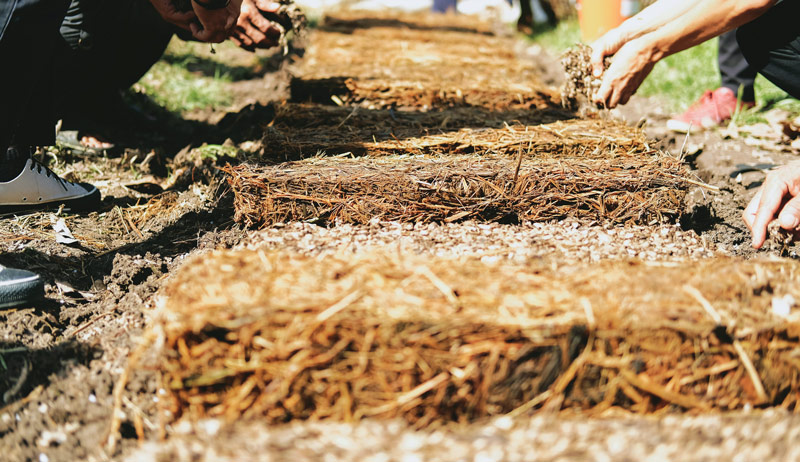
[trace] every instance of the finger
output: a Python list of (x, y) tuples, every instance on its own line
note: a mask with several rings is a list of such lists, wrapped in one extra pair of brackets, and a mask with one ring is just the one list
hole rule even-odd
[(256, 44), (260, 44), (266, 39), (266, 35), (262, 31), (250, 24), (248, 24), (244, 27), (244, 31), (252, 41)]
[(268, 20), (261, 14), (258, 12), (255, 14), (251, 15), (251, 22), (253, 26), (263, 33), (267, 33), (265, 32), (272, 27), (272, 23)]
[(605, 46), (598, 41), (594, 43), (595, 47), (592, 52), (590, 59), (591, 67), (592, 65), (593, 75), (596, 77), (600, 77), (604, 70), (604, 61), (606, 54)]
[(772, 177), (772, 182), (769, 177), (762, 192), (752, 230), (752, 246), (757, 249), (762, 246), (766, 238), (767, 226), (775, 216), (782, 202), (786, 191), (784, 183), (776, 177)]
[(236, 25), (238, 18), (238, 14), (236, 15), (232, 15), (227, 18), (225, 25), (224, 30), (228, 32), (232, 31), (233, 29)]
[(274, 13), (280, 9), (281, 5), (277, 3), (270, 0), (255, 0), (255, 4), (258, 9), (262, 11)]
[(193, 22), (188, 26), (190, 26), (190, 30), (192, 33), (193, 37), (199, 40), (204, 41), (202, 37), (203, 37), (203, 33), (204, 31), (197, 23)]
[(748, 229), (752, 231), (755, 220), (757, 214), (758, 206), (760, 202), (763, 189), (764, 188), (760, 188), (751, 200), (746, 208), (743, 213), (743, 219)]
[(237, 27), (236, 31), (231, 35), (231, 38), (237, 37), (243, 46), (249, 47), (253, 45), (253, 41), (246, 31), (241, 27)]
[(796, 230), (800, 225), (800, 196), (796, 196), (784, 204), (778, 215), (778, 220), (781, 227), (786, 230)]

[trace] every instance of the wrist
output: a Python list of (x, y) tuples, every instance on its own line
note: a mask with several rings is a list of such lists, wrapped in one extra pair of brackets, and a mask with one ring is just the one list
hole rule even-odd
[(230, 4), (231, 0), (193, 0), (191, 1), (204, 9), (209, 10), (216, 10), (226, 8)]

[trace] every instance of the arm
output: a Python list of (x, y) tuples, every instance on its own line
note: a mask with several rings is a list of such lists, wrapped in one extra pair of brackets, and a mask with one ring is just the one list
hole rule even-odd
[(753, 20), (775, 4), (776, 0), (661, 0), (627, 21), (618, 28), (609, 32), (593, 44), (592, 64), (596, 76), (601, 73), (605, 56), (615, 55), (613, 61), (603, 76), (602, 84), (595, 95), (595, 102), (611, 107), (626, 103), (658, 61), (665, 57), (696, 45)]

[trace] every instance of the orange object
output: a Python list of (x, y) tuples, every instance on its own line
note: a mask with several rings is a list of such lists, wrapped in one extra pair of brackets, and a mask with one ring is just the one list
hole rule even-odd
[(585, 43), (589, 43), (595, 40), (610, 30), (618, 26), (627, 19), (636, 14), (639, 10), (639, 0), (578, 0), (577, 5), (578, 16), (582, 39)]

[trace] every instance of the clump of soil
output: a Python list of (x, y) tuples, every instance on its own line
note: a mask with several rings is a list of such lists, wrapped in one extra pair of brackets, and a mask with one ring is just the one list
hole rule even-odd
[[(593, 76), (590, 57), (592, 51), (590, 47), (582, 44), (577, 44), (576, 46), (566, 51), (562, 56), (561, 62), (565, 72), (566, 76), (565, 82), (562, 88), (562, 105), (567, 108), (574, 110), (578, 108), (580, 98), (586, 98), (586, 100), (591, 101), (593, 95), (599, 88), (601, 83), (601, 79)], [(606, 66), (609, 61), (607, 57)]]
[(273, 13), (265, 12), (263, 13), (265, 17), (273, 22), (281, 31), (281, 36), (279, 40), (279, 45), (283, 50), (283, 54), (287, 56), (289, 49), (289, 41), (288, 34), (291, 30), (295, 39), (304, 37), (308, 23), (306, 15), (298, 5), (294, 3), (294, 0), (278, 0), (280, 6), (277, 11)]
[(771, 251), (776, 251), (783, 256), (788, 254), (789, 249), (794, 243), (794, 235), (793, 233), (782, 228), (778, 220), (774, 220), (768, 225), (767, 232), (767, 239), (764, 245), (764, 248)]

